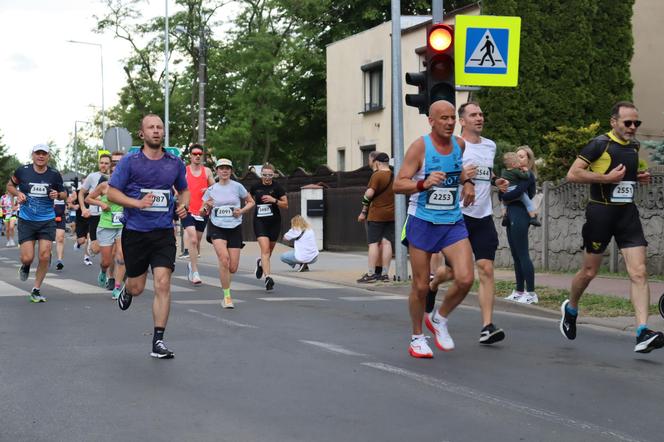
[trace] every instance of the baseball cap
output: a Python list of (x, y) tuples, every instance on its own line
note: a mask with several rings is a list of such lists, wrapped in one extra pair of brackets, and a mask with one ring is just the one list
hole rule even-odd
[(50, 151), (50, 147), (48, 145), (44, 144), (37, 144), (32, 148), (32, 152), (43, 151), (47, 153), (51, 152)]
[(382, 152), (378, 154), (377, 154), (374, 160), (380, 162), (385, 163), (389, 162), (390, 159), (388, 154), (383, 152)]
[(217, 161), (215, 165), (215, 168), (218, 168), (222, 166), (227, 166), (233, 168), (233, 166), (232, 161), (228, 159), (222, 158)]

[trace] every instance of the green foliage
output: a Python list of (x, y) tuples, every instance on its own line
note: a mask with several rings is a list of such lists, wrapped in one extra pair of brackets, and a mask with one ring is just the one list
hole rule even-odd
[(529, 144), (537, 155), (546, 154), (544, 135), (561, 126), (572, 127), (583, 127), (600, 120), (602, 130), (608, 130), (609, 114), (612, 104), (620, 100), (630, 100), (632, 96), (632, 85), (629, 68), (633, 50), (631, 23), (633, 0), (610, 2), (599, 0), (553, 0), (544, 2), (537, 0), (487, 0), (482, 3), (482, 14), (493, 15), (521, 16), (522, 22), (518, 88), (485, 88), (477, 95), (484, 111), (492, 118), (484, 133), (490, 138), (505, 140), (518, 145)]
[(2, 189), (0, 193), (4, 193), (6, 185), (13, 173), (21, 164), (21, 163), (15, 156), (8, 153), (7, 147), (3, 141), (3, 136), (0, 131), (0, 189)]
[(664, 140), (657, 141), (649, 140), (650, 141), (645, 141), (640, 144), (650, 148), (651, 159), (657, 164), (662, 165), (664, 164)]
[(575, 160), (582, 147), (598, 134), (600, 125), (598, 121), (587, 126), (578, 128), (566, 126), (561, 126), (552, 131), (545, 134), (543, 138), (546, 144), (544, 150), (546, 154), (544, 158), (544, 162), (538, 169), (538, 179), (541, 181), (555, 181), (565, 177), (571, 165)]

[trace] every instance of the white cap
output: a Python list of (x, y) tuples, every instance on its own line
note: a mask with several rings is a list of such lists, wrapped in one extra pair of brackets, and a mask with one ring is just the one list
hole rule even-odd
[(215, 168), (218, 168), (222, 166), (227, 166), (233, 168), (233, 166), (232, 161), (228, 159), (222, 158), (217, 161), (215, 165)]
[(50, 148), (48, 145), (44, 144), (37, 144), (32, 148), (32, 152), (43, 151), (47, 153), (50, 153)]

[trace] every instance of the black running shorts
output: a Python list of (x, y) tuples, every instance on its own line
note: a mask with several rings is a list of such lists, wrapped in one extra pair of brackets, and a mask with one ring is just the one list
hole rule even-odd
[(242, 234), (242, 226), (240, 225), (234, 228), (220, 228), (210, 222), (208, 223), (206, 240), (211, 243), (215, 240), (223, 240), (227, 242), (227, 248), (243, 248), (244, 246)]
[(464, 215), (464, 220), (468, 233), (469, 240), (473, 251), (475, 261), (482, 259), (494, 261), (496, 253), (499, 243), (498, 236), (493, 219), (492, 215), (482, 218), (476, 218)]
[(173, 271), (175, 266), (176, 248), (176, 242), (173, 228), (155, 230), (147, 232), (142, 232), (130, 230), (125, 227), (122, 232), (121, 241), (126, 269), (126, 275), (129, 277), (137, 277), (142, 275), (147, 272), (148, 268), (152, 267), (154, 273), (154, 267), (165, 267)]
[(28, 241), (48, 240), (55, 241), (55, 236), (56, 224), (54, 219), (43, 221), (31, 221), (20, 218), (18, 220), (18, 240), (19, 244)]
[(208, 217), (204, 217), (200, 220), (195, 219), (189, 212), (186, 217), (181, 220), (182, 227), (187, 228), (193, 226), (197, 232), (204, 232), (207, 224)]
[(384, 222), (368, 221), (367, 224), (367, 243), (370, 244), (377, 243), (382, 241), (382, 239), (386, 239), (391, 242), (394, 247), (395, 229), (395, 225), (393, 221)]
[(266, 219), (262, 219), (254, 216), (253, 225), (254, 231), (256, 238), (261, 237), (268, 237), (271, 242), (276, 242), (278, 239), (281, 232), (281, 219), (273, 217)]
[(616, 243), (619, 249), (648, 245), (643, 232), (638, 210), (635, 204), (612, 205), (589, 202), (586, 208), (586, 222), (582, 227), (583, 247), (587, 253), (600, 254), (604, 252), (609, 244), (612, 237), (615, 237)]

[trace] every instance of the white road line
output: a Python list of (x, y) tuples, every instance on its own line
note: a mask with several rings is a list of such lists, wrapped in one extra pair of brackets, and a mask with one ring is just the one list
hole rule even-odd
[(14, 286), (3, 281), (0, 281), (0, 297), (8, 297), (27, 296), (29, 291)]
[(226, 319), (213, 315), (205, 313), (192, 309), (188, 309), (189, 312), (197, 314), (210, 319), (213, 319), (226, 325), (234, 327), (247, 328), (259, 328), (253, 325), (241, 323), (234, 321)]
[(387, 364), (376, 362), (366, 362), (360, 364), (365, 366), (408, 378), (434, 388), (458, 395), (517, 413), (526, 415), (571, 428), (577, 431), (582, 431), (622, 441), (637, 442), (637, 438), (587, 422), (569, 418), (548, 410), (536, 408), (491, 395), (457, 384), (417, 373)]
[(288, 301), (328, 301), (328, 299), (316, 297), (262, 297), (257, 299), (265, 301), (273, 302)]
[[(221, 299), (213, 300), (205, 300), (174, 300), (173, 303), (187, 305), (221, 305)], [(247, 301), (237, 299), (233, 297), (233, 303), (243, 303)]]
[(76, 294), (93, 294), (110, 293), (105, 288), (101, 288), (98, 286), (81, 282), (81, 281), (70, 279), (58, 279), (53, 282), (49, 282), (49, 280), (45, 278), (44, 284)]
[[(231, 288), (232, 292), (237, 291), (262, 290), (262, 287), (250, 285), (248, 284), (232, 281), (231, 284)], [(203, 284), (221, 288), (220, 282), (218, 278), (209, 277), (205, 276), (200, 276)], [(177, 276), (174, 278), (182, 280), (189, 282), (186, 276)]]
[(300, 342), (318, 347), (330, 352), (342, 354), (350, 356), (366, 357), (369, 355), (358, 353), (335, 344), (327, 343), (316, 341), (300, 340)]
[(280, 282), (284, 282), (285, 284), (301, 288), (315, 288), (322, 289), (339, 288), (339, 284), (332, 284), (325, 282), (321, 282), (309, 279), (283, 275), (282, 273), (278, 275), (274, 275), (274, 279), (277, 286)]
[[(195, 291), (192, 289), (178, 286), (171, 284), (171, 292), (190, 292)], [(147, 279), (145, 289), (147, 290), (154, 291), (154, 284), (153, 280), (149, 279)]]
[(407, 296), (399, 295), (378, 295), (374, 296), (368, 296), (346, 297), (339, 297), (339, 299), (350, 301), (370, 301), (393, 300), (404, 300), (409, 298)]

